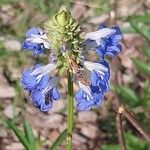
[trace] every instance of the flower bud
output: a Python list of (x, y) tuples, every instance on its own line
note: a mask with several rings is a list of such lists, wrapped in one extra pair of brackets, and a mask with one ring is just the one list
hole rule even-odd
[(63, 10), (59, 12), (56, 16), (57, 21), (60, 26), (64, 26), (68, 24), (69, 22), (69, 16), (67, 12), (68, 11)]

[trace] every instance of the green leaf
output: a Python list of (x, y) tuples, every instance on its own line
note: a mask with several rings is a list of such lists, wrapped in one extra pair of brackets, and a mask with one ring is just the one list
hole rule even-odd
[(100, 150), (119, 150), (119, 148), (120, 150), (119, 145), (115, 144), (110, 144), (112, 145), (102, 145)]
[(10, 119), (7, 119), (6, 124), (7, 122), (8, 127), (13, 130), (13, 131), (18, 138), (21, 143), (23, 144), (26, 149), (27, 150), (32, 150), (31, 143), (30, 145), (22, 131), (18, 128), (16, 126)]
[(145, 47), (142, 49), (146, 57), (147, 56), (149, 59), (150, 57), (150, 47)]
[(114, 86), (112, 90), (116, 92), (119, 96), (120, 98), (121, 96), (121, 100), (126, 103), (132, 106), (133, 107), (137, 106), (139, 103), (139, 99), (135, 92), (131, 89), (127, 87), (123, 86)]
[(28, 121), (25, 119), (24, 124), (24, 128), (25, 136), (28, 141), (32, 147), (32, 150), (36, 150), (36, 143), (35, 138), (33, 134), (32, 130)]
[(143, 15), (134, 15), (128, 18), (130, 19), (127, 20), (131, 21), (135, 21), (139, 22), (150, 23), (150, 14), (147, 14)]
[[(136, 21), (132, 21), (134, 20), (130, 21), (130, 24), (134, 30), (142, 36), (150, 43), (150, 35), (149, 37), (150, 33), (150, 29), (148, 25), (148, 28), (146, 25), (142, 24), (140, 24)], [(144, 31), (143, 29), (144, 27)]]
[(141, 106), (142, 106), (148, 110), (150, 110), (150, 81), (148, 80), (146, 80), (143, 87), (141, 95)]
[(143, 61), (136, 59), (134, 59), (132, 60), (135, 65), (140, 72), (141, 70), (141, 72), (146, 74), (150, 74), (150, 64), (142, 62)]
[(143, 89), (143, 95), (144, 101), (145, 99), (148, 103), (150, 99), (150, 81), (148, 80), (146, 81), (145, 81)]
[(150, 150), (150, 143), (146, 142), (147, 141), (142, 140), (139, 138), (138, 138), (135, 136), (129, 133), (126, 133), (125, 136), (127, 146), (127, 150)]
[[(125, 133), (125, 137), (126, 147), (127, 150), (150, 150), (150, 143), (149, 143), (146, 141), (142, 140), (139, 138), (129, 133)], [(108, 145), (104, 144), (105, 145), (102, 145), (100, 150), (120, 150), (120, 146), (116, 144), (112, 144)]]
[(53, 144), (49, 149), (50, 150), (57, 150), (59, 145), (62, 144), (65, 139), (66, 139), (67, 135), (67, 130), (64, 130), (59, 136)]

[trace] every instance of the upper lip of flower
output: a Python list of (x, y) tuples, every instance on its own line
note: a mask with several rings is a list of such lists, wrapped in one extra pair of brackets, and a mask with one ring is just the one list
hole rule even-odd
[(97, 31), (86, 33), (85, 38), (86, 39), (95, 40), (100, 39), (105, 37), (109, 37), (110, 36), (116, 32), (115, 29), (105, 28), (103, 29), (101, 29)]
[(48, 84), (46, 88), (42, 91), (42, 93), (46, 93), (51, 90), (51, 89), (57, 85), (58, 79), (59, 78), (54, 77), (50, 79)]
[(32, 72), (31, 75), (37, 75), (42, 74), (43, 75), (51, 72), (56, 69), (57, 65), (53, 63), (50, 63), (44, 66), (39, 67)]
[(33, 35), (25, 40), (28, 42), (31, 42), (36, 43), (43, 44), (45, 48), (48, 48), (46, 49), (50, 48), (51, 45), (50, 44), (47, 37), (45, 36), (47, 35), (41, 35), (43, 36), (37, 35)]
[(91, 90), (89, 86), (85, 85), (78, 81), (79, 86), (85, 93), (91, 97), (92, 97), (91, 92)]
[(95, 63), (88, 61), (84, 61), (84, 63), (83, 63), (86, 69), (90, 70), (88, 71), (93, 71), (94, 70), (100, 73), (100, 74), (104, 74), (102, 73), (108, 71), (108, 68), (103, 65), (99, 63)]

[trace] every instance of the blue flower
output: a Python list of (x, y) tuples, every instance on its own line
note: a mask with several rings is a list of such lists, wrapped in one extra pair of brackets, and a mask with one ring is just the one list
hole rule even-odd
[(26, 32), (26, 39), (22, 44), (22, 48), (25, 49), (32, 51), (33, 51), (33, 54), (37, 55), (43, 53), (44, 47), (47, 48), (51, 47), (50, 46), (50, 45), (47, 41), (47, 37), (45, 33), (42, 29), (38, 28), (32, 28)]
[(40, 89), (44, 89), (47, 84), (49, 80), (49, 76), (48, 73), (49, 73), (56, 69), (57, 66), (55, 65), (57, 64), (51, 63), (48, 64), (44, 66), (39, 65), (41, 64), (37, 64), (31, 69), (27, 69), (24, 71), (23, 72), (21, 76), (21, 83), (25, 90), (31, 91), (32, 90), (37, 87)]
[(36, 69), (41, 67), (41, 66), (40, 64), (36, 64), (32, 69), (28, 69), (24, 71), (23, 72), (21, 76), (21, 83), (25, 90), (26, 90), (30, 91), (34, 89), (38, 86), (39, 89), (44, 89), (46, 86), (49, 80), (49, 78), (48, 74), (44, 74), (43, 76), (39, 76), (39, 74), (37, 74), (33, 75), (33, 73)]
[(96, 92), (99, 91), (97, 92), (101, 91), (103, 93), (109, 91), (109, 85), (108, 80), (105, 79), (107, 78), (103, 78), (103, 80), (100, 75), (94, 71), (92, 72), (91, 73), (90, 78), (91, 78), (90, 82), (91, 80), (91, 87), (92, 87), (94, 92)]
[(44, 46), (42, 45), (44, 44), (33, 43), (30, 41), (27, 40), (22, 43), (22, 48), (28, 50), (33, 51), (34, 56), (35, 55), (38, 55), (42, 53), (43, 53)]
[(83, 64), (85, 68), (91, 72), (95, 71), (95, 72), (99, 74), (100, 77), (101, 75), (102, 81), (104, 77), (105, 78), (108, 80), (110, 77), (110, 69), (108, 63), (104, 60), (100, 60), (102, 61), (96, 62), (84, 61)]
[(89, 70), (90, 72), (90, 83), (89, 85), (85, 85), (79, 82), (79, 87), (80, 87), (78, 91), (76, 92), (75, 96), (77, 103), (76, 107), (77, 107), (78, 110), (88, 110), (92, 108), (94, 106), (99, 106), (101, 103), (103, 99), (104, 95), (104, 93), (108, 91), (109, 89), (109, 85), (108, 81), (110, 77), (110, 69), (108, 64), (105, 60), (101, 60), (101, 61), (95, 63), (86, 61), (83, 63), (85, 68)]
[(86, 92), (81, 89), (80, 89), (76, 92), (75, 97), (77, 103), (76, 105), (76, 109), (82, 111), (89, 110), (94, 106), (100, 106), (103, 100), (103, 93), (99, 92), (96, 93), (92, 92), (90, 97)]
[(58, 79), (54, 77), (52, 78), (49, 77), (48, 73), (52, 71), (56, 68), (56, 65), (52, 63), (49, 64), (45, 66), (38, 65), (40, 64), (35, 65), (33, 69), (29, 69), (23, 72), (21, 80), (22, 86), (23, 84), (24, 89), (28, 90), (31, 94), (31, 99), (33, 104), (41, 110), (41, 111), (46, 112), (50, 109), (52, 108), (53, 100), (58, 100), (60, 97), (60, 95), (56, 87), (57, 80)]
[[(117, 26), (115, 27), (110, 28), (113, 29), (115, 31), (111, 36), (102, 38), (100, 41), (100, 45), (98, 47), (97, 46), (95, 50), (100, 57), (104, 59), (105, 55), (111, 56), (115, 56), (116, 55), (122, 50), (122, 46), (120, 44), (122, 38), (122, 34), (120, 28)], [(99, 28), (99, 30), (106, 28), (106, 26), (102, 25), (100, 25)]]
[(92, 32), (86, 34), (85, 39), (86, 39), (84, 43), (86, 47), (86, 49), (90, 49), (96, 51), (99, 57), (103, 59), (105, 58), (105, 55), (111, 56), (115, 56), (116, 55), (122, 50), (122, 46), (120, 44), (122, 38), (122, 34), (120, 28), (118, 26), (110, 28), (109, 28), (104, 25), (100, 25), (98, 29), (98, 31)]
[(32, 91), (31, 94), (32, 103), (37, 107), (43, 112), (46, 112), (52, 108), (53, 103), (54, 99), (55, 101), (59, 99), (60, 97), (60, 95), (56, 87), (54, 86), (53, 88), (52, 85), (50, 89), (49, 84), (47, 84), (47, 87), (43, 90), (42, 91), (38, 89), (38, 88)]

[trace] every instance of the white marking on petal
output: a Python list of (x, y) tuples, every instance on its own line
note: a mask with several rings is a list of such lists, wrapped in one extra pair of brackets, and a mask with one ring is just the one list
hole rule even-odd
[(44, 47), (47, 49), (51, 48), (50, 47), (50, 43), (44, 39), (42, 39), (42, 38), (38, 36), (33, 36), (35, 37), (27, 38), (26, 41), (27, 41), (35, 43), (43, 43)]
[(40, 74), (35, 78), (37, 79), (37, 83), (39, 83), (40, 82), (42, 77), (43, 77), (44, 74)]
[(40, 28), (38, 28), (38, 30), (41, 36), (42, 34), (43, 36), (44, 31)]
[(90, 32), (85, 35), (85, 39), (89, 39), (94, 40), (100, 39), (106, 37), (108, 37), (116, 32), (114, 29), (106, 28), (102, 29), (99, 30), (94, 32)]
[(91, 92), (91, 91), (90, 87), (83, 84), (79, 81), (78, 82), (79, 86), (85, 93), (91, 97), (92, 97)]
[(54, 87), (56, 86), (58, 82), (58, 78), (54, 77), (50, 79), (47, 86), (46, 87), (42, 92), (43, 94), (48, 92), (49, 91)]
[(47, 65), (36, 68), (31, 74), (32, 75), (33, 75), (44, 74), (42, 75), (52, 72), (55, 68), (56, 70), (57, 65), (52, 63), (51, 63), (47, 64)]
[(47, 40), (43, 40), (43, 42), (42, 42), (44, 46), (46, 49), (50, 49), (51, 45)]
[(89, 71), (93, 71), (94, 70), (98, 72), (99, 73), (104, 75), (104, 72), (108, 71), (108, 68), (103, 65), (99, 63), (95, 63), (88, 61), (84, 61), (84, 64), (85, 68), (89, 70)]

